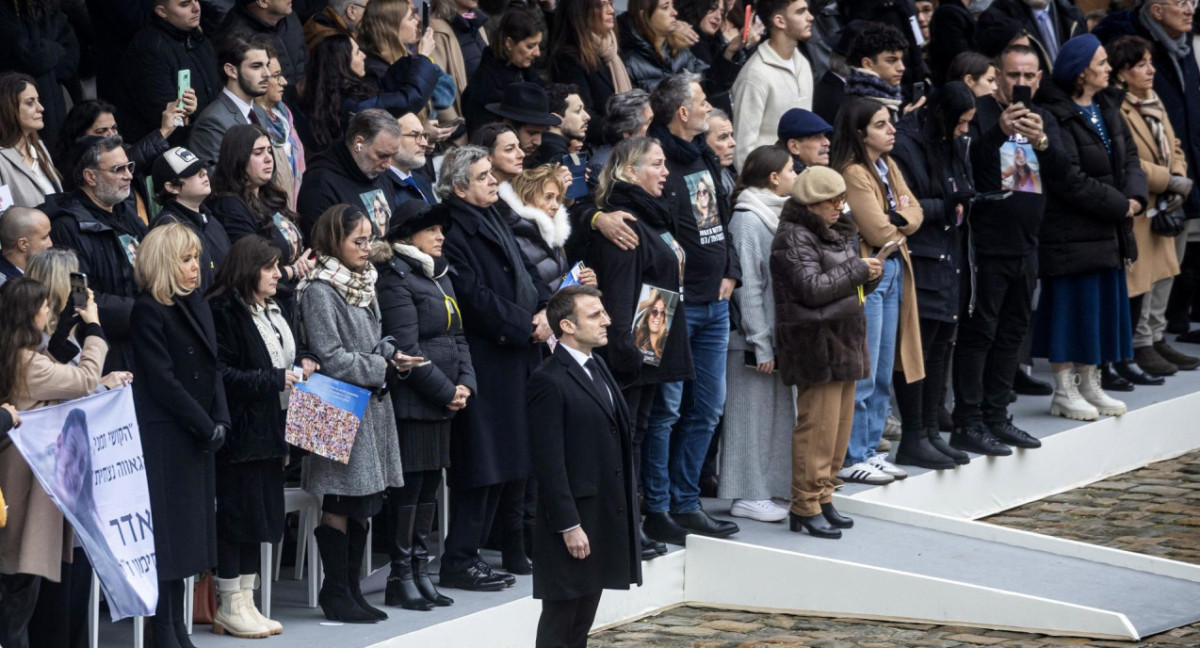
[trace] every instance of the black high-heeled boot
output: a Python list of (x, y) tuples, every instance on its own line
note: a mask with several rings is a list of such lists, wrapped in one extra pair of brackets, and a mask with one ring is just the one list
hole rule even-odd
[(427, 611), (432, 610), (435, 606), (433, 602), (425, 598), (417, 588), (413, 571), (412, 556), (413, 549), (412, 545), (413, 531), (417, 507), (413, 505), (398, 505), (397, 498), (388, 498), (388, 509), (391, 531), (389, 539), (389, 554), (391, 570), (386, 583), (385, 604), (389, 606), (398, 606), (408, 610)]
[(843, 536), (841, 530), (835, 527), (827, 520), (823, 514), (819, 514), (810, 516), (802, 516), (789, 512), (789, 527), (792, 532), (799, 532), (803, 530), (816, 537), (830, 539), (839, 539)]
[(432, 602), (436, 606), (449, 606), (455, 603), (453, 599), (439, 592), (433, 583), (428, 573), (429, 556), (428, 539), (433, 527), (436, 516), (436, 503), (420, 503), (417, 507), (413, 533), (412, 561), (414, 580), (423, 597)]
[(386, 620), (388, 617), (387, 613), (369, 604), (362, 593), (360, 575), (365, 554), (369, 527), (362, 525), (352, 519), (347, 521), (347, 585), (353, 599), (365, 612), (378, 620)]
[[(324, 579), (318, 598), (318, 602), (328, 620), (349, 623), (375, 623), (379, 621), (378, 617), (368, 612), (360, 606), (352, 595), (349, 584), (352, 577), (357, 582), (358, 577), (357, 570), (351, 577), (348, 567), (348, 534), (327, 525), (321, 525), (315, 529), (314, 534), (320, 554), (325, 574)], [(348, 525), (357, 525), (351, 521)]]
[(821, 504), (822, 515), (832, 526), (841, 529), (845, 529), (852, 528), (854, 524), (854, 520), (847, 516), (840, 514), (831, 502)]

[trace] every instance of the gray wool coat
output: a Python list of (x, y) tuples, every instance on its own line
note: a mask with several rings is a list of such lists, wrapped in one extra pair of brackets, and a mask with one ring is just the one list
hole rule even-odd
[[(376, 300), (370, 308), (352, 307), (327, 283), (318, 281), (311, 284), (305, 289), (298, 302), (298, 326), (305, 348), (321, 359), (321, 374), (374, 391), (385, 384), (389, 365), (387, 361), (395, 352), (393, 345), (385, 343), (375, 348), (381, 337), (381, 319)], [(385, 394), (371, 397), (346, 465), (314, 455), (305, 457), (302, 474), (302, 488), (320, 498), (327, 494), (361, 496), (382, 492), (387, 487), (403, 486), (403, 473), (395, 418), (390, 398)]]

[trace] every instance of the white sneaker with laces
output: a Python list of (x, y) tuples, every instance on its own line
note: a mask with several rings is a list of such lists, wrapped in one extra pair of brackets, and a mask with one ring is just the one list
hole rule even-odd
[(891, 476), (898, 480), (905, 479), (908, 475), (906, 471), (896, 466), (887, 460), (887, 456), (883, 454), (876, 454), (869, 458), (867, 462), (882, 472)]
[(778, 522), (787, 518), (788, 514), (787, 509), (782, 509), (771, 500), (757, 500), (737, 499), (733, 502), (730, 515), (766, 522)]
[(868, 462), (861, 462), (842, 468), (836, 475), (845, 482), (861, 483), (873, 485), (883, 485), (888, 484), (894, 481), (895, 477), (885, 473), (873, 465)]

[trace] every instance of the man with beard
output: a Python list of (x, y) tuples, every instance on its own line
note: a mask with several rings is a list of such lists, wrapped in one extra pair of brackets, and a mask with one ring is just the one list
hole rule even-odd
[(560, 119), (561, 124), (549, 126), (541, 138), (541, 142), (527, 166), (531, 167), (551, 163), (561, 163), (563, 157), (569, 153), (571, 140), (583, 141), (591, 118), (585, 107), (577, 86), (573, 84), (552, 84), (548, 89), (550, 114)]
[(389, 180), (394, 196), (394, 207), (398, 208), (402, 204), (410, 200), (419, 200), (430, 205), (438, 203), (430, 181), (424, 171), (426, 164), (426, 145), (428, 141), (420, 118), (414, 113), (406, 113), (397, 120), (402, 133), (399, 148), (393, 157), (389, 171), (385, 176)]
[(235, 35), (223, 41), (218, 46), (218, 59), (225, 82), (225, 88), (212, 103), (201, 112), (194, 123), (187, 148), (202, 160), (215, 164), (224, 135), (232, 126), (249, 124), (258, 125), (268, 123), (269, 116), (253, 100), (266, 94), (270, 75), (268, 64), (270, 59), (275, 53), (269, 41), (259, 36), (250, 40)]
[(486, 104), (486, 110), (499, 117), (501, 121), (512, 126), (518, 136), (520, 147), (527, 158), (535, 158), (548, 127), (561, 125), (561, 120), (558, 116), (551, 114), (550, 99), (547, 91), (535, 83), (519, 82), (507, 86), (500, 102)]
[(110, 348), (103, 371), (127, 370), (131, 365), (130, 316), (137, 288), (132, 275), (137, 246), (147, 231), (130, 199), (134, 164), (128, 160), (121, 137), (87, 136), (80, 141), (72, 176), (77, 189), (56, 201), (38, 207), (51, 218), (51, 237), (55, 246), (74, 250), (79, 260), (79, 272), (87, 275), (89, 287), (94, 293)]
[(828, 166), (830, 161), (831, 136), (833, 129), (824, 119), (812, 112), (798, 108), (789, 109), (781, 118), (778, 127), (778, 145), (787, 149), (792, 156), (794, 170), (798, 174), (809, 166)]
[[(387, 213), (381, 217), (388, 221), (395, 205), (392, 184), (384, 175), (392, 165), (404, 139), (413, 140), (412, 133), (417, 129), (401, 127), (400, 123), (386, 111), (381, 109), (369, 109), (358, 113), (351, 119), (343, 141), (332, 143), (328, 150), (316, 157), (308, 166), (297, 202), (301, 228), (306, 238), (310, 236), (314, 225), (324, 211), (333, 205), (344, 203), (365, 208), (370, 214), (372, 209), (381, 209)], [(386, 222), (380, 222), (380, 215), (372, 214), (380, 237), (386, 230)]]

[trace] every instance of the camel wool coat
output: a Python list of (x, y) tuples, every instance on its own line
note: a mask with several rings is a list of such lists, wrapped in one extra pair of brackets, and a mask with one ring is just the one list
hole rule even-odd
[[(7, 526), (0, 528), (0, 573), (9, 575), (19, 573), (40, 576), (58, 583), (62, 562), (71, 562), (73, 554), (73, 532), (7, 434), (0, 437), (0, 485), (9, 506)], [(59, 363), (46, 354), (26, 351), (27, 383), (25, 393), (14, 398), (13, 405), (20, 411), (26, 411), (89, 395), (99, 386), (108, 345), (102, 337), (92, 335), (85, 339), (77, 366)]]
[[(1170, 175), (1175, 174), (1187, 176), (1187, 161), (1180, 142), (1168, 118), (1162, 122), (1168, 140), (1173, 146), (1169, 161), (1164, 159), (1151, 129), (1128, 94), (1121, 106), (1121, 113), (1135, 142), (1142, 169), (1146, 176), (1149, 194), (1148, 205), (1156, 205), (1159, 194), (1166, 190)], [(1133, 219), (1133, 231), (1139, 256), (1127, 273), (1128, 290), (1130, 297), (1136, 297), (1149, 291), (1153, 283), (1178, 275), (1180, 271), (1173, 238), (1161, 236), (1152, 231), (1149, 218), (1138, 216)]]
[(909, 223), (902, 228), (890, 223), (888, 212), (883, 208), (887, 203), (878, 175), (874, 169), (861, 164), (852, 164), (843, 171), (846, 188), (846, 200), (861, 235), (860, 257), (873, 256), (888, 241), (900, 242), (899, 254), (903, 264), (904, 274), (898, 333), (896, 371), (903, 371), (908, 384), (924, 379), (923, 354), (920, 331), (915, 279), (906, 237), (917, 231), (923, 221), (923, 211), (917, 198), (911, 191), (897, 167), (890, 159), (885, 157), (888, 168), (888, 182), (897, 203), (903, 195), (908, 197), (910, 206), (896, 211)]

